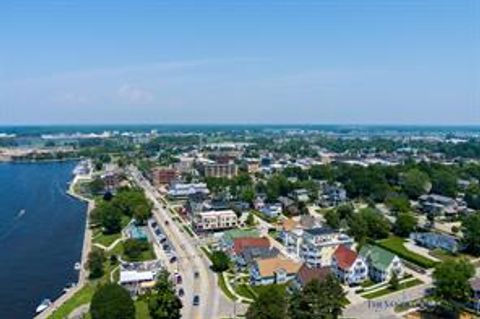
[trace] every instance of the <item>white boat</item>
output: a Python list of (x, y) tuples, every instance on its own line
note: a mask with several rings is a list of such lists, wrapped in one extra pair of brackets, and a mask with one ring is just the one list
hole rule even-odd
[(18, 214), (17, 217), (22, 217), (26, 212), (26, 210), (25, 209), (21, 209)]
[(48, 308), (52, 303), (50, 299), (44, 299), (40, 305), (38, 307), (37, 305), (36, 312), (37, 314), (42, 312)]
[(80, 262), (76, 262), (74, 266), (74, 269), (78, 271), (81, 269), (81, 263)]

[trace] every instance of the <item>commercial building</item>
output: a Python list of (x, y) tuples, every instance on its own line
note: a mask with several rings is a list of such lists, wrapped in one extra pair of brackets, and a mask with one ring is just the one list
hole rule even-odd
[(177, 183), (171, 186), (167, 193), (170, 198), (177, 199), (185, 199), (193, 195), (208, 195), (209, 191), (206, 183), (191, 183), (187, 184)]
[(201, 231), (219, 230), (233, 228), (237, 227), (238, 223), (238, 219), (236, 213), (232, 210), (224, 210), (222, 211), (211, 211), (201, 212), (197, 213), (194, 219), (194, 225), (196, 230)]
[(154, 185), (157, 186), (162, 185), (169, 184), (177, 178), (177, 170), (173, 168), (165, 167), (157, 167), (152, 170), (152, 180)]

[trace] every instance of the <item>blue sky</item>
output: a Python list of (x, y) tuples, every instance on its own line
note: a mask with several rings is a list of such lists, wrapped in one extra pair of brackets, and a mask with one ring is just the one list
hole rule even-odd
[(106, 123), (302, 123), (415, 124), (480, 124), (480, 2), (475, 0), (370, 0), (264, 1), (258, 0), (186, 1), (138, 0), (134, 1), (46, 0), (1, 0), (0, 5), (0, 124)]

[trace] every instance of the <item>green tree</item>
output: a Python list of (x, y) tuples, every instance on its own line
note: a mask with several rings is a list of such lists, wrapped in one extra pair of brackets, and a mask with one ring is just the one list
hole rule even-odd
[(455, 197), (457, 192), (458, 187), (457, 180), (457, 176), (452, 172), (443, 168), (442, 170), (435, 170), (432, 175), (432, 192), (442, 195), (451, 197)]
[(181, 301), (176, 294), (172, 283), (169, 279), (169, 274), (165, 271), (159, 274), (154, 293), (149, 296), (148, 303), (149, 312), (152, 319), (178, 319), (182, 317), (180, 311), (183, 306)]
[(124, 253), (129, 259), (134, 261), (139, 259), (142, 253), (150, 248), (149, 243), (146, 241), (131, 238), (124, 241), (123, 244)]
[(229, 268), (230, 264), (230, 259), (228, 255), (225, 252), (217, 250), (212, 253), (211, 258), (212, 262), (211, 269), (215, 272), (220, 272), (218, 273), (225, 271)]
[(400, 284), (398, 276), (396, 272), (393, 272), (393, 273), (389, 281), (389, 288), (394, 291), (398, 290), (400, 288)]
[(324, 216), (326, 223), (326, 224), (335, 229), (337, 229), (340, 227), (341, 221), (339, 213), (334, 209), (330, 209), (325, 212)]
[(252, 205), (256, 195), (255, 193), (255, 189), (253, 187), (249, 186), (243, 189), (241, 196), (241, 199), (246, 202)]
[(99, 194), (103, 192), (105, 188), (105, 184), (103, 180), (100, 178), (96, 178), (88, 184), (88, 188), (91, 194)]
[(255, 224), (255, 220), (254, 216), (251, 212), (249, 213), (248, 214), (248, 215), (246, 219), (246, 224), (249, 226), (254, 226)]
[(100, 224), (104, 233), (107, 234), (119, 233), (122, 227), (121, 221), (122, 219), (122, 214), (120, 210), (109, 202), (103, 201), (99, 201), (97, 206), (92, 213), (91, 219), (92, 223), (96, 224)]
[(415, 216), (411, 213), (406, 212), (408, 213), (400, 213), (397, 217), (394, 226), (394, 233), (402, 237), (408, 237), (410, 233), (414, 230), (417, 224), (417, 220)]
[(287, 319), (287, 309), (288, 305), (286, 296), (284, 288), (274, 285), (270, 285), (272, 286), (267, 286), (262, 289), (259, 294), (258, 297), (249, 307), (246, 314), (246, 319)]
[(289, 314), (291, 319), (308, 319), (312, 318), (319, 319), (335, 319), (342, 315), (344, 305), (345, 307), (344, 300), (345, 294), (341, 286), (334, 276), (330, 275), (324, 280), (322, 281), (315, 279), (306, 284), (302, 291), (294, 291), (289, 309)]
[(467, 251), (472, 254), (476, 256), (480, 256), (480, 212), (478, 212), (465, 217), (462, 222), (463, 242)]
[(109, 283), (108, 284), (101, 286), (95, 291), (90, 304), (90, 314), (93, 319), (135, 319), (135, 307), (128, 291), (117, 284)]
[(395, 213), (404, 213), (410, 211), (411, 207), (410, 202), (408, 198), (402, 194), (394, 193), (388, 195), (385, 201), (386, 206), (390, 208), (390, 210), (394, 212)]
[(478, 184), (471, 184), (467, 189), (465, 193), (465, 200), (468, 206), (469, 207), (476, 210), (480, 210), (480, 185)]
[(102, 277), (104, 274), (104, 269), (103, 265), (106, 259), (103, 250), (97, 249), (93, 249), (89, 254), (88, 256), (87, 267), (89, 271), (89, 277), (90, 279), (94, 279)]
[(371, 238), (376, 240), (381, 239), (387, 238), (389, 234), (391, 226), (389, 222), (378, 210), (371, 208), (366, 208), (361, 210), (357, 213), (352, 216), (348, 222), (349, 226), (349, 232), (354, 236), (357, 241), (364, 242), (366, 237)]
[(403, 175), (402, 181), (403, 181), (402, 185), (405, 192), (411, 199), (416, 199), (421, 195), (429, 191), (430, 187), (431, 187), (430, 180), (428, 175), (422, 171), (418, 169), (410, 169)]
[(471, 290), (469, 280), (475, 275), (475, 268), (468, 260), (464, 259), (456, 260), (454, 259), (450, 259), (436, 266), (433, 275), (435, 290), (434, 295), (441, 304), (441, 308), (446, 311), (455, 313), (458, 312), (457, 304), (460, 303), (466, 302), (471, 295)]

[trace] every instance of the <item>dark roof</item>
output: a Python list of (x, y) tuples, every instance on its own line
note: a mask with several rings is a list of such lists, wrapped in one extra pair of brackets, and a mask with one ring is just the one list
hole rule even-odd
[(243, 258), (246, 264), (250, 264), (252, 262), (257, 259), (261, 259), (272, 258), (277, 257), (280, 253), (278, 249), (274, 247), (273, 248), (261, 247), (249, 247), (245, 249), (244, 249), (241, 255), (242, 255)]
[(328, 267), (310, 267), (305, 264), (300, 268), (300, 269), (297, 275), (297, 278), (300, 284), (303, 286), (315, 279), (317, 279), (321, 281), (325, 279), (330, 273), (330, 268)]
[(334, 230), (331, 228), (327, 226), (322, 226), (324, 227), (318, 227), (304, 230), (306, 232), (314, 236), (328, 234), (334, 233)]

